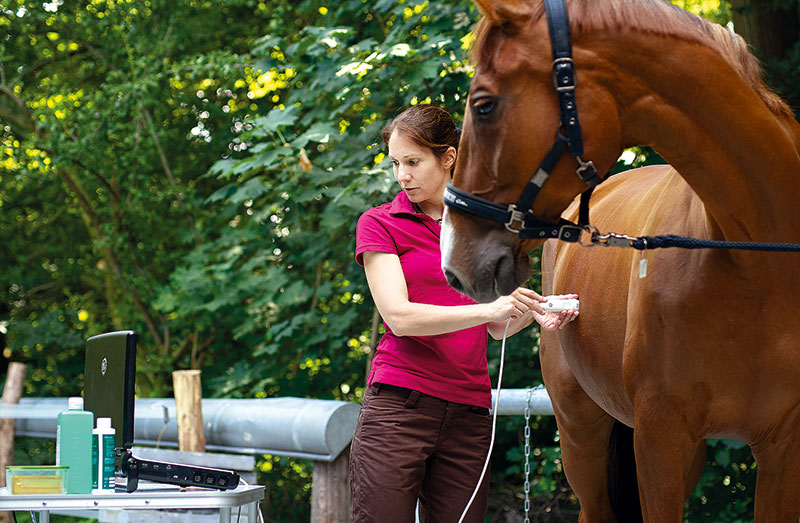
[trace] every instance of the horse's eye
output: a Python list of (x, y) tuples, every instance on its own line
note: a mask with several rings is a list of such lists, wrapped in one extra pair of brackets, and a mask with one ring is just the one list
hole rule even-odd
[(496, 107), (496, 102), (493, 98), (485, 97), (484, 98), (480, 98), (474, 101), (473, 106), (474, 111), (477, 116), (486, 117), (494, 111)]

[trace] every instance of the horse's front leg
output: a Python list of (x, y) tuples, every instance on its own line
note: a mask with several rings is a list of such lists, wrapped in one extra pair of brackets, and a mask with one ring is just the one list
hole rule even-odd
[(702, 424), (700, 415), (693, 414), (690, 402), (656, 392), (650, 394), (640, 393), (635, 404), (634, 446), (643, 518), (645, 523), (679, 523), (683, 521), (683, 511), (685, 499), (693, 489), (699, 478), (705, 462), (705, 441), (701, 435)]
[(553, 332), (543, 332), (540, 353), (540, 358), (545, 385), (552, 400), (559, 432), (563, 468), (570, 486), (580, 502), (580, 523), (612, 523), (617, 521), (608, 495), (608, 481), (609, 437), (614, 421), (582, 389), (572, 373)]
[(795, 409), (795, 413), (783, 416), (783, 421), (765, 434), (761, 441), (750, 445), (758, 465), (756, 488), (754, 522), (759, 523), (797, 522), (800, 517), (800, 437), (800, 413)]

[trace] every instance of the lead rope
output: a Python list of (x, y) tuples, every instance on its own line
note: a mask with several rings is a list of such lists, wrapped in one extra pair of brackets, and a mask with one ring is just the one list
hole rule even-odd
[(495, 437), (497, 416), (499, 408), (499, 402), (504, 363), (504, 357), (507, 335), (511, 319), (510, 317), (506, 323), (501, 346), (501, 356), (500, 365), (498, 373), (497, 392), (493, 408), (493, 413), (491, 435), (490, 442), (483, 468), (474, 490), (457, 523), (462, 523), (471, 505), (475, 498), (480, 487), (488, 467), (493, 448)]
[(529, 515), (530, 507), (530, 483), (529, 479), (530, 473), (530, 437), (531, 433), (530, 424), (530, 403), (532, 395), (532, 389), (528, 387), (526, 395), (526, 405), (524, 411), (525, 424), (524, 431), (524, 470), (525, 478), (523, 486), (524, 494), (524, 523), (530, 523)]
[(587, 244), (582, 242), (580, 244), (586, 247), (601, 246), (631, 248), (645, 251), (650, 249), (675, 247), (687, 249), (712, 249), (741, 250), (771, 252), (800, 252), (800, 243), (770, 243), (709, 240), (670, 234), (651, 236), (642, 236), (636, 237), (623, 234), (613, 233), (600, 234), (594, 226), (589, 225), (587, 230), (591, 233), (591, 243)]

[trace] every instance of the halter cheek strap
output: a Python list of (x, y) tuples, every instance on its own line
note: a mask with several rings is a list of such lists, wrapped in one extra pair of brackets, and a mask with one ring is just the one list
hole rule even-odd
[[(521, 239), (542, 238), (556, 238), (572, 242), (579, 241), (581, 231), (589, 222), (589, 198), (594, 187), (602, 181), (593, 163), (582, 159), (584, 149), (575, 96), (576, 76), (574, 62), (572, 58), (571, 35), (565, 0), (544, 0), (553, 57), (553, 82), (559, 97), (559, 104), (561, 117), (554, 142), (528, 183), (516, 204), (502, 205), (463, 191), (449, 183), (445, 191), (445, 204), (461, 212), (503, 223), (510, 232), (518, 234)], [(556, 224), (533, 217), (531, 208), (539, 192), (560, 159), (568, 149), (578, 163), (576, 174), (590, 187), (581, 197), (578, 225), (561, 219)]]

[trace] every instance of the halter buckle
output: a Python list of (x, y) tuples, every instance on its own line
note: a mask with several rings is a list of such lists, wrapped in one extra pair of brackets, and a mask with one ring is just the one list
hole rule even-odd
[[(512, 233), (519, 234), (520, 230), (524, 227), (524, 217), (525, 213), (518, 210), (515, 204), (510, 204), (508, 207), (508, 211), (510, 214), (509, 220), (505, 224), (505, 228)], [(512, 224), (517, 221), (520, 225), (519, 229), (513, 229)]]
[(572, 243), (579, 242), (581, 238), (581, 235), (585, 228), (579, 226), (571, 225), (564, 225), (559, 228), (558, 239), (565, 242)]
[(558, 58), (553, 61), (553, 82), (556, 90), (560, 93), (574, 91), (576, 85), (574, 61), (572, 58), (566, 57)]
[(576, 159), (579, 165), (575, 173), (591, 188), (593, 188), (603, 181), (598, 175), (596, 168), (592, 161), (585, 161), (579, 156), (575, 156)]
[(591, 160), (587, 161), (582, 160), (579, 156), (575, 156), (576, 159), (579, 165), (575, 172), (584, 180), (587, 178), (584, 175), (585, 172), (590, 171), (596, 175), (596, 168), (594, 164)]

